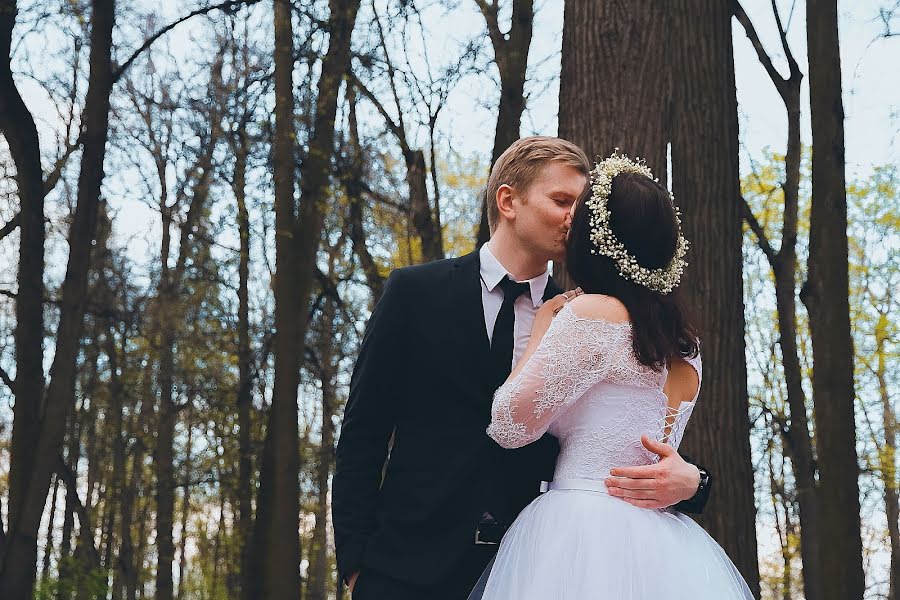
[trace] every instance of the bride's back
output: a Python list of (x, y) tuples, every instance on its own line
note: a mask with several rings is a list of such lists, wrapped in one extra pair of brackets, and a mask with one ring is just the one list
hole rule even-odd
[(559, 326), (586, 334), (573, 336), (582, 344), (592, 344), (610, 363), (607, 375), (591, 387), (551, 425), (549, 431), (560, 440), (561, 450), (555, 474), (555, 479), (605, 479), (611, 468), (650, 464), (659, 458), (644, 448), (640, 441), (642, 435), (666, 441), (677, 448), (696, 398), (700, 375), (700, 359), (677, 360), (672, 369), (655, 370), (641, 363), (632, 349), (632, 328), (625, 306), (613, 297), (586, 294), (570, 302), (555, 318), (564, 320)]

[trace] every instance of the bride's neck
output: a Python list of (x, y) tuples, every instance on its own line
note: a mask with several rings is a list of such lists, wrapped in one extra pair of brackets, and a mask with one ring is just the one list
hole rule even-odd
[(495, 232), (487, 244), (492, 254), (511, 275), (518, 281), (523, 281), (537, 277), (544, 273), (547, 269), (547, 260), (543, 257), (532, 255), (524, 245), (501, 229)]

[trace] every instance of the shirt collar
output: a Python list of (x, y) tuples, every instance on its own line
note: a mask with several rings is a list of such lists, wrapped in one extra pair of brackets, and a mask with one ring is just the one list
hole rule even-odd
[[(488, 290), (492, 291), (504, 277), (508, 276), (512, 280), (516, 280), (492, 253), (489, 248), (486, 242), (481, 248), (479, 253), (480, 261), (480, 275)], [(546, 286), (549, 280), (550, 273), (548, 268), (545, 272), (538, 276), (523, 282), (529, 284), (531, 298), (535, 309), (541, 305)]]

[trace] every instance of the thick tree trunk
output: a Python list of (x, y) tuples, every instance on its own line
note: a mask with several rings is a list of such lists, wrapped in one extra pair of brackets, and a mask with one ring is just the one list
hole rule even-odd
[[(590, 156), (607, 156), (616, 148), (633, 158), (643, 157), (660, 181), (666, 181), (666, 150), (669, 139), (668, 106), (670, 101), (671, 36), (669, 3), (650, 0), (622, 1), (587, 0), (565, 3), (560, 84), (559, 115), (559, 136), (580, 146)], [(565, 289), (573, 287), (562, 262), (554, 262), (554, 280)]]
[(299, 219), (294, 216), (294, 181), (293, 88), (291, 78), (293, 64), (290, 7), (286, 2), (275, 0), (276, 133), (273, 142), (276, 205), (275, 350), (275, 380), (261, 471), (254, 536), (255, 584), (260, 586), (254, 597), (265, 599), (296, 599), (299, 593), (298, 565), (300, 556), (298, 531), (299, 501), (298, 493), (299, 447), (297, 392), (302, 345), (308, 325), (308, 311), (296, 309), (304, 305), (311, 292), (317, 252), (321, 236), (334, 144), (335, 117), (340, 84), (350, 65), (350, 43), (360, 0), (331, 0), (328, 24), (329, 46), (323, 61), (317, 92), (314, 128), (300, 174), (301, 202)]
[[(492, 150), (491, 167), (508, 147), (519, 138), (521, 126), (521, 117), (525, 108), (524, 85), (526, 80), (527, 62), (533, 31), (534, 11), (533, 0), (513, 0), (512, 4), (511, 27), (505, 35), (499, 28), (498, 15), (499, 7), (496, 0), (489, 4), (484, 0), (476, 0), (485, 19), (489, 37), (491, 41), (500, 77), (500, 96), (494, 142)], [(482, 212), (476, 242), (479, 247), (489, 239), (490, 235), (485, 197), (482, 203)]]
[(808, 279), (800, 296), (808, 310), (813, 354), (812, 385), (815, 411), (821, 516), (821, 551), (822, 599), (860, 600), (865, 592), (860, 524), (859, 469), (856, 448), (853, 365), (853, 344), (850, 327), (846, 188), (845, 183), (844, 115), (841, 94), (841, 75), (836, 0), (808, 0), (807, 5), (807, 42), (809, 57), (811, 124), (813, 141), (812, 178)]
[(581, 2), (570, 2), (565, 5), (560, 86), (559, 119), (559, 136), (583, 147), (589, 156), (607, 156), (616, 148), (633, 158), (643, 157), (660, 181), (666, 181), (666, 147), (669, 140), (668, 113), (671, 88), (670, 80), (671, 46), (669, 3), (640, 0), (631, 1), (588, 0)]
[[(1, 0), (0, 5), (0, 130), (6, 140), (16, 168), (16, 178), (20, 209), (18, 220), (20, 233), (18, 275), (17, 279), (15, 345), (16, 373), (14, 396), (12, 439), (10, 453), (8, 511), (9, 516), (21, 514), (32, 469), (34, 444), (39, 432), (41, 403), (44, 391), (43, 350), (44, 323), (43, 318), (44, 230), (44, 187), (38, 135), (34, 121), (15, 85), (10, 65), (12, 36), (17, 10), (15, 0)], [(0, 568), (4, 560), (4, 537), (0, 535)], [(10, 517), (10, 530), (14, 526)]]
[[(672, 150), (673, 185), (676, 201), (684, 211), (684, 234), (692, 244), (689, 268), (681, 285), (701, 330), (704, 374), (699, 410), (694, 413), (692, 429), (686, 437), (685, 451), (710, 469), (724, 485), (717, 487), (708, 507), (698, 520), (730, 555), (756, 597), (760, 594), (755, 522), (754, 483), (749, 440), (750, 427), (745, 356), (742, 280), (742, 237), (737, 110), (730, 16), (726, 3), (707, 0), (679, 0), (671, 4), (676, 43), (673, 49), (675, 75)], [(712, 450), (728, 448), (727, 452)]]
[(77, 351), (83, 323), (91, 247), (95, 233), (108, 129), (110, 93), (113, 82), (111, 64), (112, 33), (115, 15), (114, 0), (92, 0), (90, 74), (82, 119), (84, 139), (76, 208), (69, 235), (69, 254), (66, 274), (62, 288), (62, 306), (57, 335), (57, 341), (39, 434), (33, 444), (33, 460), (29, 467), (26, 491), (20, 495), (21, 504), (9, 513), (9, 532), (0, 574), (0, 597), (13, 599), (26, 598), (31, 594), (35, 577), (38, 529), (65, 429), (66, 418), (73, 406)]

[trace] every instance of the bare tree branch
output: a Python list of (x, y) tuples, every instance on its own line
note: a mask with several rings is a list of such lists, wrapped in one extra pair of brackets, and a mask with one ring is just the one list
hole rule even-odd
[(260, 0), (226, 0), (219, 3), (195, 10), (164, 27), (150, 37), (123, 63), (117, 69), (113, 71), (113, 83), (117, 82), (128, 68), (138, 57), (142, 53), (146, 50), (161, 37), (182, 23), (196, 16), (204, 15), (217, 10), (221, 10), (225, 12), (233, 12), (243, 6), (249, 6), (257, 3)]
[[(756, 51), (759, 60), (764, 67), (780, 94), (784, 95), (784, 90), (787, 80), (779, 73), (765, 49), (752, 22), (746, 13), (738, 0), (732, 0), (731, 4), (732, 14), (736, 17), (743, 27), (748, 38)], [(780, 34), (783, 30), (776, 10), (776, 19), (778, 19), (779, 29)], [(789, 57), (789, 64), (793, 59)]]
[(1, 240), (14, 231), (19, 225), (19, 216), (18, 212), (15, 216), (0, 229), (0, 240)]
[(750, 228), (756, 236), (758, 241), (758, 245), (768, 259), (771, 267), (775, 268), (777, 260), (777, 254), (772, 247), (763, 228), (753, 213), (747, 201), (742, 196), (741, 201), (741, 208), (742, 216), (747, 222)]
[(5, 370), (0, 366), (0, 378), (15, 395), (15, 382)]

